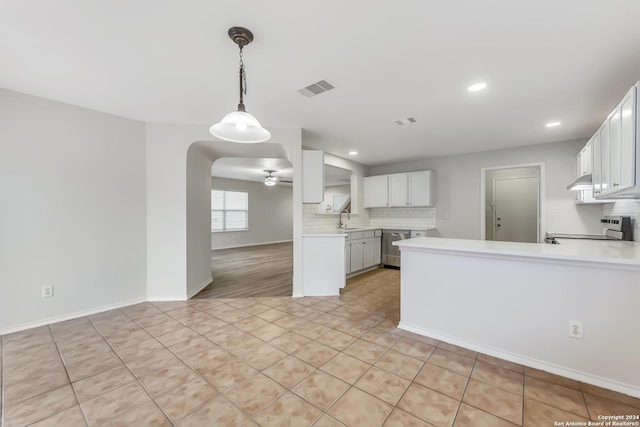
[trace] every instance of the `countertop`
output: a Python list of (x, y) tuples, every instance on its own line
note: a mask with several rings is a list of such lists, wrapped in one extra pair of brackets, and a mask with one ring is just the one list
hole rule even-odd
[(357, 227), (344, 229), (334, 228), (315, 230), (308, 232), (304, 232), (303, 235), (308, 237), (315, 236), (335, 236), (344, 235), (348, 233), (363, 231), (378, 230), (403, 230), (407, 231), (416, 230), (435, 230), (435, 227), (418, 228), (396, 227), (378, 227), (366, 226), (364, 227)]
[(568, 239), (557, 239), (560, 244), (533, 243), (505, 242), (480, 240), (437, 238), (421, 237), (394, 242), (393, 244), (402, 248), (415, 248), (434, 249), (449, 252), (464, 252), (469, 253), (542, 258), (553, 260), (585, 261), (634, 266), (640, 267), (640, 243), (627, 241)]
[(303, 233), (303, 237), (309, 237), (314, 236), (318, 237), (335, 236), (346, 236), (346, 234), (354, 232), (366, 231), (375, 230), (380, 230), (380, 227), (361, 227), (345, 229), (341, 229), (337, 228), (326, 229), (322, 230), (315, 230), (311, 232), (307, 232)]

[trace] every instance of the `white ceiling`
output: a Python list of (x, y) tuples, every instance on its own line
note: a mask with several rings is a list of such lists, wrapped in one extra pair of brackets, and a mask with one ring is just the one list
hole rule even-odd
[[(224, 157), (216, 160), (212, 166), (212, 176), (222, 178), (259, 182), (263, 182), (267, 174), (264, 170), (273, 170), (272, 176), (284, 181), (284, 183), (291, 182), (293, 178), (293, 169), (291, 164), (288, 160), (279, 158), (256, 158), (234, 157)], [(340, 168), (329, 165), (325, 165), (325, 186), (350, 185), (350, 176), (351, 172)]]
[[(456, 0), (450, 1), (400, 0), (385, 2), (328, 0), (314, 3), (292, 0), (259, 1), (163, 0), (0, 0), (0, 86), (10, 89), (145, 121), (213, 124), (237, 105), (237, 46), (227, 38), (227, 29), (237, 24), (252, 29), (256, 40), (244, 50), (248, 81), (247, 109), (266, 126), (302, 126), (305, 145), (345, 157), (352, 148), (360, 152), (355, 160), (370, 165), (402, 160), (581, 138), (591, 135), (630, 86), (640, 78), (640, 0)], [(324, 78), (337, 88), (309, 99), (296, 91)], [(483, 80), (489, 85), (485, 92), (470, 94), (467, 85)], [(414, 116), (418, 123), (398, 127), (392, 121)], [(556, 119), (563, 125), (548, 129), (543, 124)]]

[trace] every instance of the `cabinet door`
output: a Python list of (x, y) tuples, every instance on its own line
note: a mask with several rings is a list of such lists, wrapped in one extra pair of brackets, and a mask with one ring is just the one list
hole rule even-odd
[(381, 237), (375, 237), (374, 239), (374, 243), (373, 248), (374, 246), (374, 252), (373, 257), (374, 255), (374, 261), (373, 265), (379, 265), (381, 262)]
[(363, 269), (363, 251), (364, 247), (363, 243), (363, 239), (360, 239), (351, 241), (350, 268), (350, 272), (354, 272)]
[(363, 268), (367, 268), (375, 265), (375, 237), (363, 239)]
[(417, 172), (412, 172), (408, 174), (409, 198), (408, 204), (413, 207), (428, 206), (433, 206), (432, 193), (432, 171), (421, 171)]
[(324, 155), (323, 151), (313, 150), (302, 150), (302, 195), (303, 203), (322, 203), (324, 200)]
[(600, 195), (605, 195), (609, 193), (611, 189), (610, 172), (611, 168), (610, 161), (610, 147), (609, 142), (608, 121), (605, 121), (599, 131), (601, 159), (601, 191)]
[(602, 182), (602, 154), (600, 140), (600, 136), (599, 131), (592, 137), (592, 150), (593, 160), (592, 167), (593, 165), (592, 173), (593, 195), (596, 198), (598, 198), (602, 192), (601, 184)]
[(635, 140), (636, 138), (634, 124), (634, 118), (636, 114), (635, 108), (636, 104), (636, 88), (634, 87), (622, 101), (619, 108), (620, 120), (620, 135), (619, 162), (616, 158), (616, 164), (618, 168), (615, 179), (611, 184), (619, 190), (630, 188), (636, 184), (634, 179), (635, 171), (635, 161), (636, 157), (635, 148)]
[(363, 199), (365, 208), (385, 207), (389, 206), (389, 200), (388, 175), (382, 175), (378, 176), (365, 177), (363, 180)]
[(577, 160), (577, 164), (578, 168), (577, 173), (577, 177), (593, 173), (592, 172), (592, 162), (593, 158), (592, 153), (592, 140), (589, 140), (583, 149), (578, 153)]
[(396, 174), (389, 175), (389, 206), (397, 207), (404, 206), (408, 206), (408, 174), (404, 173)]
[(619, 110), (617, 107), (609, 116), (607, 119), (609, 153), (609, 167), (610, 191), (615, 192), (618, 188), (620, 184), (621, 147), (621, 115)]
[(345, 245), (345, 270), (346, 274), (352, 273), (351, 272), (351, 242), (348, 240), (346, 240)]

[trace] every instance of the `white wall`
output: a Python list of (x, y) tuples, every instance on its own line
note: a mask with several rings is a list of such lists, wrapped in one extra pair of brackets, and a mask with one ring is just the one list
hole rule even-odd
[[(204, 194), (204, 165), (208, 164), (209, 177), (211, 164), (219, 157), (271, 157), (286, 158), (293, 164), (293, 225), (294, 257), (293, 296), (302, 295), (301, 270), (302, 204), (300, 187), (301, 177), (301, 129), (268, 127), (273, 136), (269, 143), (245, 145), (211, 140), (207, 125), (156, 124), (149, 122), (146, 126), (147, 194), (147, 251), (148, 299), (153, 300), (167, 300), (185, 299), (194, 293), (210, 273), (210, 265), (205, 262), (204, 253), (210, 251), (210, 222), (203, 219), (206, 215), (210, 216), (210, 204), (203, 203), (209, 195)], [(199, 156), (208, 159), (201, 162), (186, 154), (192, 144), (200, 147)], [(197, 168), (199, 178), (187, 179), (191, 167)], [(195, 214), (199, 221), (187, 220), (187, 211), (191, 219), (192, 209), (200, 212)], [(198, 258), (192, 265), (186, 262)]]
[[(198, 230), (210, 230), (211, 216), (210, 212), (211, 202), (211, 163), (202, 147), (192, 143), (187, 152), (187, 227), (188, 233), (197, 233)], [(190, 234), (188, 235), (187, 264), (187, 296), (192, 297), (205, 287), (212, 281), (211, 266), (211, 255), (208, 239), (204, 238), (189, 239)]]
[(350, 197), (351, 192), (350, 189), (350, 185), (338, 185), (334, 186), (325, 186), (324, 197), (323, 202), (316, 205), (314, 210), (316, 214), (338, 214), (333, 212), (334, 209), (339, 209), (341, 206), (334, 206), (334, 196), (340, 196), (347, 195)]
[(216, 232), (211, 234), (211, 248), (216, 249), (255, 245), (288, 241), (293, 240), (293, 192), (292, 186), (282, 185), (277, 185), (269, 187), (260, 182), (255, 182), (212, 177), (212, 189), (245, 191), (248, 193), (249, 213), (248, 221), (249, 231)]
[[(0, 89), (0, 194), (2, 202), (0, 213), (0, 334), (53, 320), (139, 301), (145, 298), (146, 277), (145, 176), (144, 125), (138, 122), (65, 104)], [(41, 286), (54, 285), (54, 297), (41, 299)]]
[(480, 239), (480, 168), (517, 165), (544, 162), (546, 173), (546, 211), (542, 213), (546, 218), (546, 231), (568, 233), (600, 233), (599, 221), (602, 211), (601, 205), (585, 205), (577, 206), (574, 202), (574, 195), (566, 190), (566, 186), (575, 180), (576, 156), (587, 140), (569, 141), (443, 157), (437, 157), (392, 164), (372, 166), (368, 171), (368, 175), (374, 175), (430, 169), (435, 170), (436, 191), (437, 231), (434, 235), (445, 237)]

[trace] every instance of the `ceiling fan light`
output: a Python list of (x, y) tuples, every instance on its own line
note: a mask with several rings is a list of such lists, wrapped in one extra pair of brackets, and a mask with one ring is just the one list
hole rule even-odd
[(271, 138), (271, 133), (262, 127), (255, 117), (248, 113), (243, 111), (235, 111), (228, 114), (218, 123), (211, 126), (210, 133), (217, 138), (226, 141), (238, 143), (259, 143), (267, 141)]

